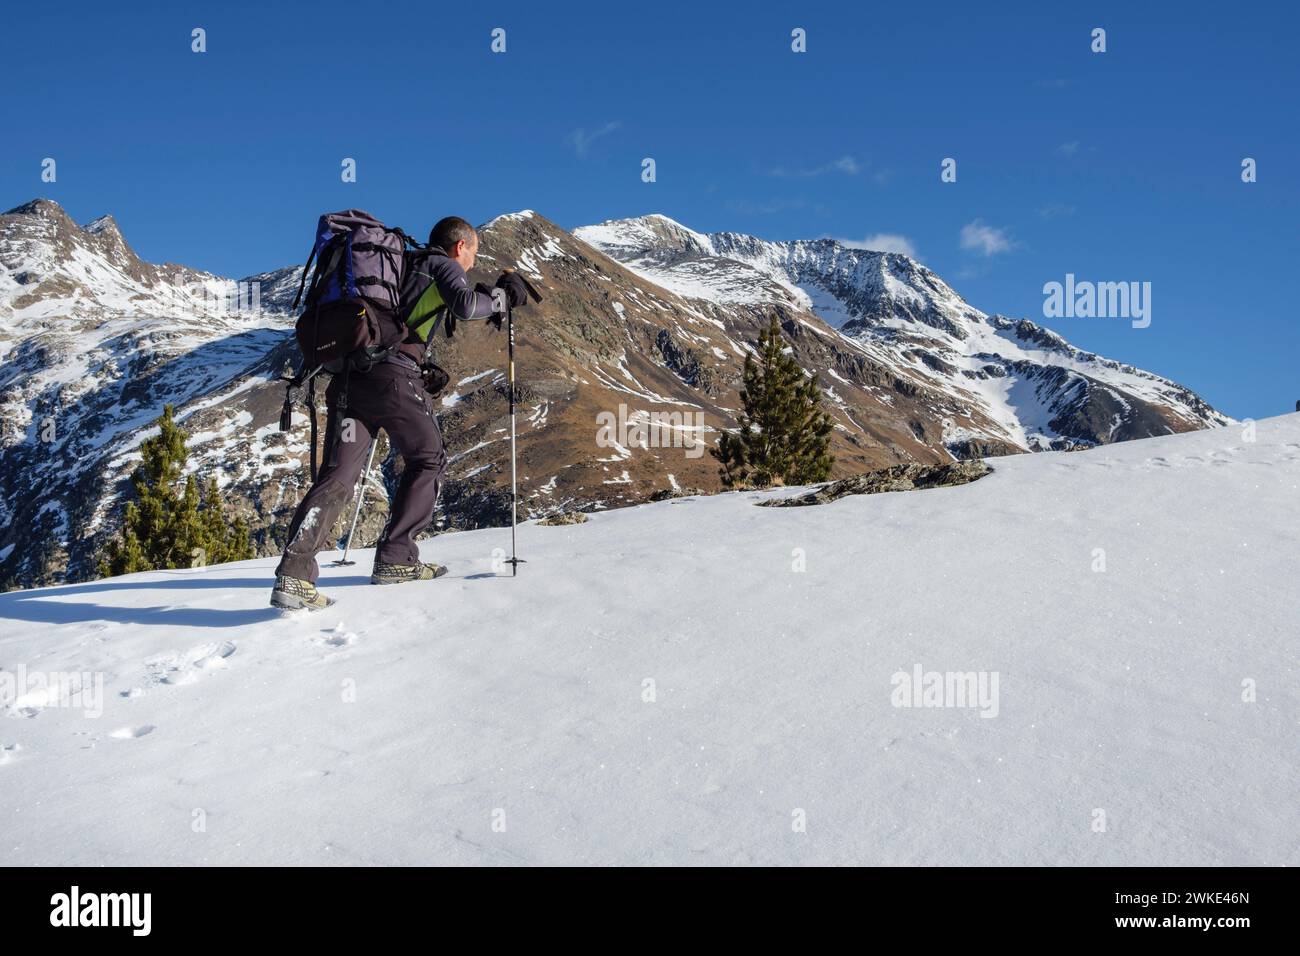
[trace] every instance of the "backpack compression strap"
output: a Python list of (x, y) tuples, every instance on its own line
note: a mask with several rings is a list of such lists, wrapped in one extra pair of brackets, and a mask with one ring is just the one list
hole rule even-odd
[(292, 305), (291, 309), (296, 310), (303, 294), (309, 270), (317, 252), (317, 246), (315, 244), (303, 269), (300, 285)]

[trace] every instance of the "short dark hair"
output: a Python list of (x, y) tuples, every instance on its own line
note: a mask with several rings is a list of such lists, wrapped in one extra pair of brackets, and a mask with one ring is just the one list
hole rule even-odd
[(449, 253), (453, 251), (456, 244), (461, 241), (470, 242), (476, 237), (476, 231), (470, 223), (461, 217), (449, 216), (438, 221), (430, 232), (429, 244), (440, 248)]

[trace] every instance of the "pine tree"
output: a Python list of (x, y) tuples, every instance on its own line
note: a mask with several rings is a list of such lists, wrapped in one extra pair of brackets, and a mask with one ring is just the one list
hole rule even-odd
[(720, 463), (719, 475), (726, 487), (747, 486), (765, 487), (775, 484), (808, 484), (828, 479), (834, 461), (828, 449), (833, 422), (821, 405), (820, 390), (815, 377), (807, 376), (787, 351), (777, 319), (774, 315), (768, 328), (759, 334), (757, 363), (750, 354), (745, 359), (741, 397), (743, 410), (736, 433), (723, 433), (717, 447), (710, 452)]
[(223, 514), (216, 479), (209, 479), (202, 497), (195, 476), (189, 474), (180, 493), (176, 491), (187, 462), (186, 433), (175, 423), (173, 406), (167, 405), (157, 422), (159, 433), (141, 443), (142, 460), (130, 479), (136, 498), (125, 506), (121, 536), (109, 541), (98, 565), (102, 575), (116, 575), (148, 570), (169, 569), (252, 558), (254, 554), (247, 525), (240, 517), (229, 524)]

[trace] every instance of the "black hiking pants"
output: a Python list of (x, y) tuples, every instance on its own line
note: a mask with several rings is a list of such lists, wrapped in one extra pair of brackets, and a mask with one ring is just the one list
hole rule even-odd
[(365, 373), (352, 372), (348, 382), (346, 415), (353, 427), (340, 430), (338, 410), (342, 376), (333, 377), (326, 391), (328, 419), (324, 440), (324, 461), (316, 480), (298, 507), (289, 528), (288, 542), (276, 573), (314, 582), (320, 572), (315, 556), (325, 545), (331, 528), (352, 499), (365, 462), (371, 438), (382, 428), (404, 459), (404, 470), (391, 508), (390, 519), (377, 547), (376, 562), (413, 566), (419, 563), (419, 553), (413, 538), (430, 524), (447, 461), (440, 430), (418, 368), (404, 362), (383, 362)]

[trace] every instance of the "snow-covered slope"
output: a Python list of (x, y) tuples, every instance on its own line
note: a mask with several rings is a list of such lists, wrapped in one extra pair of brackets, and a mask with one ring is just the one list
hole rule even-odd
[(893, 366), (915, 373), (992, 423), (986, 428), (950, 427), (944, 441), (961, 456), (993, 441), (1031, 450), (1108, 442), (1222, 424), (1231, 421), (1188, 389), (1153, 373), (1076, 349), (1058, 335), (1029, 321), (985, 314), (971, 306), (935, 273), (906, 255), (849, 248), (829, 239), (774, 242), (732, 232), (701, 234), (658, 214), (578, 228), (573, 234), (652, 281), (685, 296), (748, 307), (777, 305), (812, 312), (852, 338), (883, 350)]
[[(273, 560), (0, 595), (0, 668), (103, 675), (103, 715), (95, 719), (29, 694), (0, 718), (0, 843), (10, 864), (633, 864), (656, 863), (1067, 864), (1300, 864), (1296, 731), (1300, 712), (1294, 583), (1300, 576), (1300, 414), (1258, 422), (1257, 436), (1235, 426), (1064, 453), (996, 459), (992, 476), (962, 487), (852, 498), (813, 508), (755, 508), (765, 493), (681, 499), (594, 515), (582, 526), (520, 528), (520, 577), (491, 572), (509, 533), (494, 528), (425, 540), (422, 551), (452, 568), (443, 580), (380, 590), (366, 584), (368, 553), (353, 568), (327, 569), (323, 583), (341, 602), (318, 616), (280, 617), (265, 606)], [(923, 671), (997, 673), (997, 697), (981, 708), (894, 707), (895, 674)]]

